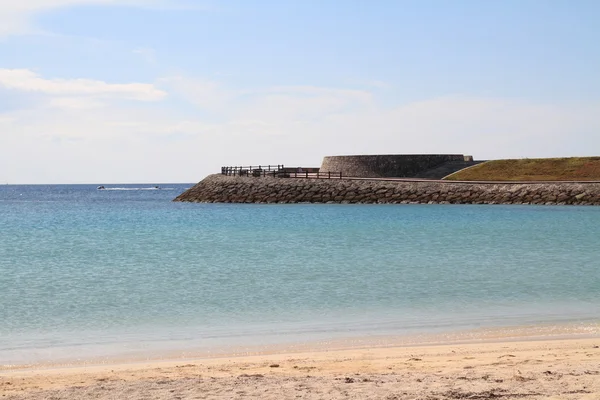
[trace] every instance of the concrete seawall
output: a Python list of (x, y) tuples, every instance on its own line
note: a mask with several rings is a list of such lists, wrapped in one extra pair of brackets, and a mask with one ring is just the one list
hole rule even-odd
[(209, 176), (176, 198), (175, 201), (218, 203), (376, 203), (403, 204), (410, 203), (491, 204), (600, 205), (600, 183), (492, 183), (419, 182), (333, 179), (311, 179), (235, 177), (216, 174)]
[(330, 156), (324, 157), (321, 167), (321, 172), (338, 172), (342, 171), (345, 176), (360, 177), (412, 177), (422, 172), (439, 166), (449, 162), (464, 162), (464, 155), (436, 154), (426, 154), (424, 155), (365, 155), (343, 156)]

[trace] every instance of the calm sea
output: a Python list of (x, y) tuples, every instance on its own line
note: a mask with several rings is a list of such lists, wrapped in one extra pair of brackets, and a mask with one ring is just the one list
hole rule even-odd
[(172, 199), (191, 185), (162, 184), (159, 191), (151, 185), (107, 185), (107, 190), (96, 190), (96, 185), (0, 186), (0, 365), (147, 354), (159, 351), (286, 343), (315, 340), (454, 331), (505, 326), (582, 324), (597, 328), (600, 317), (600, 207), (565, 207), (446, 205), (253, 205), (172, 203)]

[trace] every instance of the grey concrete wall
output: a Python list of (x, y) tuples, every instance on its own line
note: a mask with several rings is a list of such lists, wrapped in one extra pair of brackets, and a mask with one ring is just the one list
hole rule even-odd
[(505, 183), (497, 184), (438, 182), (415, 182), (331, 179), (314, 179), (234, 177), (217, 174), (208, 177), (176, 198), (174, 201), (237, 203), (398, 203), (503, 204), (525, 204), (600, 205), (600, 183)]
[(454, 161), (464, 161), (464, 155), (437, 154), (430, 154), (428, 155), (365, 155), (343, 156), (329, 156), (324, 158), (321, 167), (321, 172), (342, 172), (344, 176), (359, 177), (411, 177), (416, 175), (420, 172), (439, 166), (447, 162)]

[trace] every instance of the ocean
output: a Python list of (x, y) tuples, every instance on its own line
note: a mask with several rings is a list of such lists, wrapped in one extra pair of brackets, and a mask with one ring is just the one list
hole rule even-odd
[(467, 205), (328, 205), (189, 204), (170, 201), (192, 184), (141, 185), (106, 185), (107, 190), (97, 190), (95, 185), (5, 185), (0, 187), (0, 366), (40, 363), (68, 363), (116, 359), (144, 359), (166, 355), (214, 354), (232, 349), (252, 349), (312, 343), (426, 335), (457, 335), (461, 332), (532, 329), (542, 335), (557, 333), (597, 334), (600, 330), (600, 207)]

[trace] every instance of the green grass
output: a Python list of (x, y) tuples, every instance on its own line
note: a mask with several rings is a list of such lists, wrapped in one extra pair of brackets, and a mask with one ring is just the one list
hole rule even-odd
[(519, 159), (495, 160), (486, 162), (448, 176), (446, 180), (483, 181), (573, 181), (600, 180), (600, 157), (576, 157), (572, 158)]

